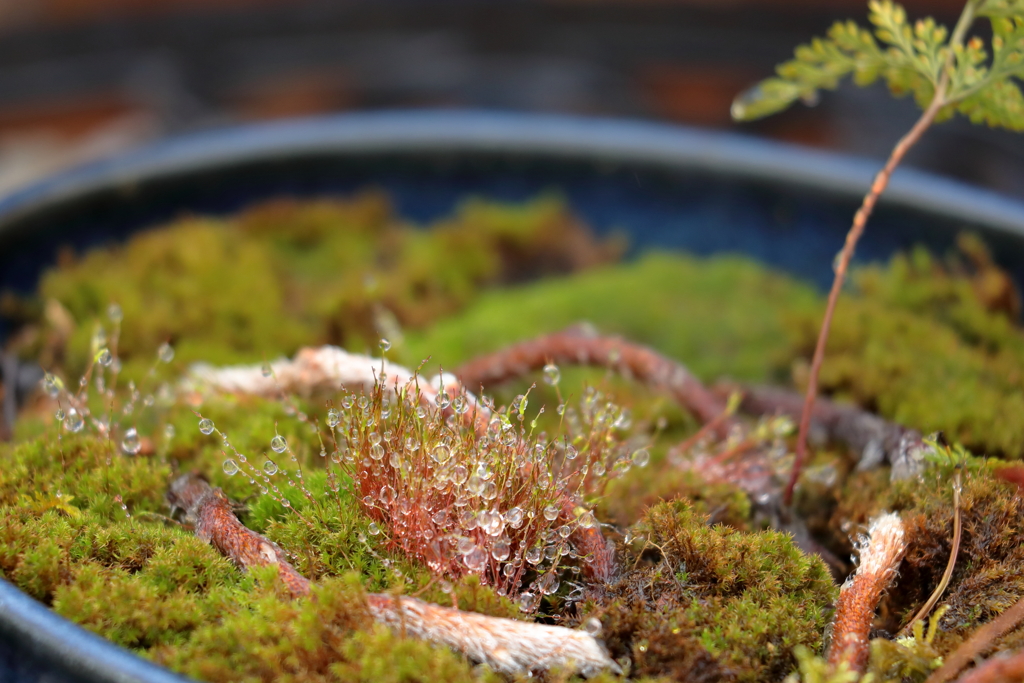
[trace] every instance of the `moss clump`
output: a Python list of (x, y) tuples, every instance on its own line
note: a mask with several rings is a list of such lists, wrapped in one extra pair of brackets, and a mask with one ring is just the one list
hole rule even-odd
[(67, 348), (34, 348), (30, 352), (47, 357), (46, 366), (63, 360), (72, 374), (85, 368), (97, 328), (109, 324), (105, 316), (109, 302), (118, 302), (125, 317), (118, 350), (129, 376), (139, 378), (154, 363), (157, 347), (167, 341), (174, 343), (179, 361), (222, 363), (249, 361), (291, 353), (301, 345), (333, 343), (361, 351), (386, 336), (398, 343), (402, 329), (415, 329), (460, 309), (472, 300), (480, 288), (548, 274), (566, 273), (618, 259), (624, 245), (618, 238), (600, 242), (570, 213), (562, 200), (550, 196), (519, 205), (467, 201), (453, 215), (424, 230), (400, 220), (383, 194), (368, 192), (349, 200), (275, 201), (226, 219), (188, 218), (134, 236), (122, 246), (90, 251), (78, 260), (46, 273), (40, 285), (40, 298), (58, 301), (70, 315), (70, 327), (55, 335), (71, 334)]
[[(1024, 413), (1024, 336), (1015, 319), (1018, 308), (1008, 276), (990, 263), (974, 241), (966, 239), (964, 245), (974, 257), (970, 264), (952, 256), (945, 265), (922, 249), (894, 257), (887, 267), (868, 267), (854, 274), (857, 295), (840, 299), (828, 344), (820, 382), (822, 389), (874, 409), (884, 416), (927, 433), (940, 430), (975, 451), (1018, 458), (1024, 455), (1024, 423), (1018, 417)], [(794, 310), (792, 329), (796, 332), (795, 355), (809, 359), (818, 333), (819, 315)]]
[[(954, 649), (980, 625), (992, 619), (1024, 596), (1024, 578), (1020, 571), (1024, 557), (1024, 501), (1015, 488), (993, 475), (999, 461), (970, 458), (962, 471), (961, 503), (963, 531), (956, 566), (942, 600), (949, 608), (938, 622), (939, 630), (934, 639), (934, 649), (942, 655)], [(848, 479), (839, 497), (840, 502), (833, 516), (833, 523), (838, 535), (847, 536), (841, 529), (864, 523), (882, 509), (900, 512), (907, 531), (908, 551), (899, 569), (898, 590), (891, 591), (883, 601), (879, 626), (895, 634), (938, 585), (951, 551), (954, 507), (952, 473), (950, 466), (934, 466), (918, 481), (889, 482), (885, 472), (860, 473)], [(998, 648), (1003, 649), (1022, 643), (1024, 633), (1005, 637)]]
[(586, 606), (604, 622), (604, 637), (613, 654), (632, 658), (634, 673), (686, 681), (728, 680), (747, 681), (779, 680), (794, 667), (793, 648), (800, 645), (820, 650), (830, 604), (838, 592), (823, 562), (798, 550), (788, 535), (771, 531), (746, 533), (724, 526), (707, 526), (707, 516), (697, 513), (689, 502), (681, 500), (656, 504), (632, 530), (637, 539), (623, 549), (625, 567), (638, 566), (608, 588), (608, 600)]

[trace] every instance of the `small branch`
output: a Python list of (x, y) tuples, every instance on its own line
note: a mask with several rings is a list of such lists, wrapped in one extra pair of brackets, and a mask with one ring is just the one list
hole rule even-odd
[(959, 646), (954, 652), (946, 657), (944, 664), (927, 678), (925, 683), (944, 683), (951, 679), (972, 661), (993, 646), (996, 640), (1004, 634), (1014, 628), (1024, 620), (1024, 599), (1021, 599), (996, 618), (976, 630), (970, 638)]
[(949, 80), (949, 68), (944, 70), (931, 102), (909, 132), (902, 137), (892, 151), (886, 163), (876, 176), (860, 207), (856, 213), (835, 267), (835, 277), (829, 294), (824, 317), (812, 360), (796, 445), (795, 459), (791, 475), (784, 494), (785, 505), (791, 504), (794, 489), (807, 456), (807, 439), (810, 427), (812, 412), (818, 388), (818, 380), (833, 316), (848, 267), (856, 246), (879, 197), (887, 186), (893, 172), (908, 151), (922, 136), (946, 102), (944, 97)]
[(901, 631), (905, 633), (909, 633), (915, 622), (925, 619), (941, 597), (948, 585), (954, 570), (960, 547), (962, 534), (962, 512), (960, 495), (961, 491), (961, 475), (959, 469), (955, 475), (953, 487), (954, 495), (954, 504), (953, 535), (950, 555), (943, 575), (938, 585), (926, 602)]
[[(541, 369), (547, 364), (597, 366), (614, 370), (670, 395), (685, 408), (696, 415), (704, 423), (710, 422), (725, 412), (727, 406), (681, 364), (663, 356), (652, 349), (617, 337), (600, 335), (582, 326), (575, 326), (563, 331), (514, 344), (499, 351), (481, 356), (464, 365), (454, 373), (465, 386), (474, 388), (491, 386)], [(724, 437), (733, 420), (724, 420), (718, 426), (718, 432)]]
[(1024, 650), (1012, 654), (994, 657), (984, 662), (957, 679), (957, 683), (1017, 683), (1024, 680)]
[[(610, 659), (601, 644), (586, 632), (559, 627), (494, 617), (433, 605), (413, 598), (368, 593), (367, 602), (370, 612), (376, 620), (402, 632), (450, 647), (501, 672), (512, 674), (525, 674), (535, 670), (562, 668), (588, 676), (607, 669), (620, 674), (619, 666)], [(230, 502), (219, 489), (213, 488), (196, 474), (185, 474), (171, 482), (167, 498), (170, 505), (183, 509), (200, 538), (207, 541), (242, 568), (273, 565), (277, 567), (279, 576), (293, 597), (309, 597), (312, 585), (285, 558), (282, 550), (277, 545), (241, 524), (232, 511)]]
[(903, 524), (896, 513), (885, 513), (872, 522), (862, 547), (859, 567), (842, 588), (837, 602), (827, 660), (834, 668), (845, 662), (851, 671), (864, 672), (870, 653), (868, 636), (880, 598), (896, 576), (896, 570), (906, 550)]
[[(907, 479), (919, 473), (920, 465), (919, 453), (924, 446), (920, 432), (889, 421), (855, 406), (836, 403), (826, 399), (817, 399), (813, 407), (810, 429), (823, 433), (828, 440), (844, 444), (853, 451), (860, 454), (859, 469), (869, 469), (885, 461), (893, 465), (893, 480)], [(721, 397), (737, 392), (742, 394), (741, 410), (751, 415), (766, 415), (783, 414), (796, 418), (803, 409), (804, 397), (793, 391), (774, 387), (741, 385), (725, 382), (716, 384), (713, 390)]]

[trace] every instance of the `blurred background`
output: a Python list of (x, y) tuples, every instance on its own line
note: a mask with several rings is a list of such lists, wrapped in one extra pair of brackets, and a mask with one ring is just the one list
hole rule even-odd
[[(775, 64), (790, 57), (793, 46), (823, 32), (836, 19), (866, 20), (866, 0), (549, 0), (544, 2), (520, 0), (0, 0), (0, 194), (62, 167), (122, 151), (168, 135), (243, 122), (381, 108), (479, 108), (628, 117), (711, 127), (881, 158), (918, 115), (911, 101), (893, 101), (881, 86), (863, 90), (847, 85), (812, 108), (804, 106), (754, 124), (732, 124), (728, 107), (735, 94), (771, 73)], [(959, 120), (931, 130), (908, 163), (1017, 196), (1024, 196), (1024, 136), (979, 128)], [(952, 26), (962, 5), (960, 0), (906, 0), (911, 17), (929, 14)]]

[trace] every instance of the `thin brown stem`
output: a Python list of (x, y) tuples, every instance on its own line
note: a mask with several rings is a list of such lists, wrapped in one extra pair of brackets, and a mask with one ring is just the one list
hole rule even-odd
[(996, 618), (976, 630), (971, 637), (957, 648), (953, 653), (946, 657), (943, 665), (926, 679), (925, 683), (944, 683), (952, 678), (978, 656), (982, 654), (992, 646), (998, 638), (1024, 621), (1024, 599), (1021, 599)]
[(937, 87), (932, 101), (908, 133), (903, 136), (893, 149), (886, 163), (876, 176), (869, 191), (865, 196), (860, 207), (856, 213), (835, 267), (835, 276), (829, 295), (824, 317), (812, 360), (796, 446), (794, 466), (784, 494), (784, 503), (791, 504), (794, 489), (807, 456), (807, 439), (818, 388), (818, 380), (833, 316), (850, 261), (868, 220), (880, 196), (887, 186), (893, 172), (913, 145), (917, 143), (946, 103), (944, 95), (949, 78), (947, 69)]

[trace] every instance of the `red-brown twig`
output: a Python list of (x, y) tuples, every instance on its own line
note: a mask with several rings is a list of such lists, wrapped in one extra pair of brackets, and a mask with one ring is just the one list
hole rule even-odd
[(849, 264), (867, 222), (880, 196), (887, 186), (893, 172), (908, 151), (921, 137), (946, 103), (944, 95), (949, 81), (948, 70), (944, 70), (931, 102), (911, 129), (896, 144), (883, 168), (879, 171), (856, 213), (835, 267), (835, 275), (812, 360), (796, 445), (793, 469), (784, 494), (784, 503), (791, 504), (794, 489), (807, 455), (807, 442), (818, 385), (818, 378), (823, 360), (831, 323)]
[(1014, 628), (1024, 620), (1024, 599), (1017, 602), (996, 618), (976, 630), (969, 639), (960, 645), (953, 653), (946, 657), (943, 665), (929, 676), (924, 683), (944, 683), (952, 678), (977, 657), (992, 647), (995, 641), (1007, 632)]
[[(707, 388), (681, 364), (665, 357), (650, 348), (613, 336), (602, 336), (582, 326), (575, 326), (566, 330), (517, 343), (499, 351), (481, 356), (465, 364), (454, 373), (467, 388), (487, 387), (539, 370), (549, 363), (560, 365), (584, 365), (604, 367), (632, 377), (656, 389), (666, 392), (704, 423), (710, 422), (725, 412), (726, 404)], [(724, 436), (733, 422), (727, 418), (718, 425), (718, 433)]]
[(984, 662), (957, 679), (957, 683), (1019, 683), (1024, 680), (1024, 650), (1012, 654), (994, 657)]
[[(408, 634), (450, 647), (501, 672), (520, 674), (553, 668), (562, 668), (588, 675), (607, 669), (619, 672), (619, 668), (608, 656), (598, 641), (583, 631), (487, 616), (434, 605), (409, 597), (368, 593), (367, 604), (375, 620)], [(184, 510), (197, 535), (210, 543), (242, 568), (272, 565), (293, 597), (308, 597), (311, 591), (311, 583), (289, 563), (277, 545), (241, 524), (234, 514), (229, 501), (220, 490), (212, 487), (196, 474), (185, 474), (171, 483), (167, 497), (170, 504)]]
[(880, 598), (895, 578), (897, 568), (906, 550), (903, 525), (896, 513), (887, 513), (875, 519), (872, 523), (862, 547), (859, 567), (842, 588), (837, 602), (827, 660), (834, 668), (845, 662), (851, 671), (863, 672), (870, 654), (868, 636)]

